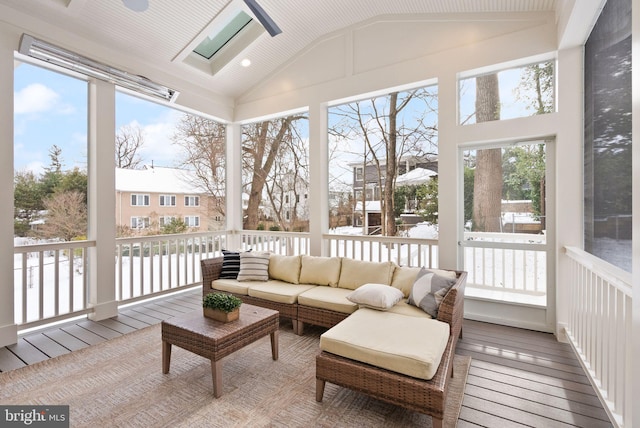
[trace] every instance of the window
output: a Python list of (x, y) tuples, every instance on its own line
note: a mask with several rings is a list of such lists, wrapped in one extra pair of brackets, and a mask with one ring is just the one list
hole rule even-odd
[(160, 227), (162, 227), (169, 224), (173, 221), (177, 219), (176, 218), (175, 216), (160, 216), (159, 219), (159, 223)]
[[(284, 230), (292, 230), (292, 225), (284, 223), (284, 212), (293, 199), (289, 196), (298, 192), (303, 193), (308, 191), (310, 179), (309, 174), (308, 114), (304, 112), (283, 118), (278, 118), (265, 122), (246, 124), (242, 127), (243, 153), (257, 153), (261, 156), (244, 156), (242, 176), (243, 193), (249, 197), (242, 202), (247, 208), (244, 223), (244, 229), (255, 230), (262, 225), (260, 217), (265, 216), (277, 223), (271, 226)], [(309, 212), (307, 206), (300, 206), (290, 213), (296, 231), (308, 231)], [(263, 180), (253, 180), (255, 174), (261, 174)], [(273, 163), (266, 160), (273, 157)]]
[[(207, 204), (224, 206), (226, 190), (226, 126), (208, 118), (182, 111), (167, 105), (163, 105), (116, 90), (116, 143), (115, 164), (125, 171), (140, 170), (144, 169), (149, 171), (172, 168), (192, 171), (197, 169), (203, 173), (194, 178), (192, 174), (184, 174), (185, 181), (180, 185), (189, 185), (192, 190), (180, 191), (162, 184), (160, 180), (150, 180), (137, 190), (129, 191), (117, 188), (124, 196), (122, 200), (117, 199), (115, 212), (116, 224), (128, 226), (117, 231), (124, 234), (128, 228), (130, 215), (143, 213), (144, 200), (134, 202), (140, 207), (134, 208), (131, 202), (130, 193), (146, 193), (151, 196), (148, 205), (152, 206), (161, 215), (182, 213), (179, 209), (184, 206), (184, 192), (196, 196), (199, 189), (208, 189)], [(188, 207), (198, 207), (200, 201), (193, 196)], [(158, 144), (140, 146), (141, 141), (153, 141)], [(154, 213), (153, 218), (153, 226), (159, 226), (159, 221)], [(136, 212), (120, 209), (121, 203)], [(147, 209), (144, 214), (149, 216), (152, 211)], [(188, 155), (197, 152), (196, 156)], [(176, 176), (180, 177), (180, 173), (176, 172)]]
[(144, 229), (149, 227), (150, 225), (150, 221), (149, 217), (135, 216), (131, 218), (131, 228), (134, 229)]
[(185, 224), (189, 227), (194, 227), (196, 228), (200, 226), (200, 220), (199, 216), (185, 216), (184, 219)]
[(584, 242), (585, 250), (606, 261), (630, 272), (632, 268), (632, 86), (631, 54), (632, 47), (631, 26), (631, 0), (608, 0), (585, 45), (585, 79), (584, 190)]
[(206, 37), (193, 51), (195, 53), (206, 59), (210, 59), (226, 45), (248, 25), (253, 19), (246, 13), (242, 11), (239, 11), (226, 26), (216, 33)]
[(160, 207), (161, 206), (176, 206), (176, 196), (174, 195), (160, 195), (159, 200)]
[[(329, 225), (334, 233), (365, 234), (373, 233), (393, 236), (406, 231), (397, 225), (395, 219), (409, 213), (410, 202), (419, 199), (418, 213), (411, 212), (414, 218), (424, 220), (425, 233), (437, 237), (437, 208), (430, 201), (437, 201), (437, 188), (438, 142), (437, 128), (438, 110), (438, 86), (432, 85), (401, 91), (390, 91), (388, 94), (330, 107), (328, 111), (329, 151), (332, 155), (328, 170), (329, 193), (341, 193), (347, 191), (352, 195), (346, 203), (333, 202), (329, 207)], [(363, 219), (364, 226), (354, 229), (351, 225), (356, 224), (358, 217)], [(387, 197), (392, 198), (396, 205), (382, 203)], [(388, 163), (392, 163), (392, 176), (386, 173)], [(389, 133), (389, 129), (396, 129), (393, 138)]]
[(88, 131), (87, 112), (88, 87), (86, 81), (44, 68), (15, 60), (14, 72), (14, 160), (14, 205), (16, 216), (14, 223), (14, 234), (19, 237), (30, 236), (35, 228), (39, 238), (68, 240), (87, 235), (87, 135)]
[(134, 206), (149, 206), (150, 202), (150, 196), (147, 194), (132, 194), (131, 197), (131, 205)]
[(184, 200), (185, 200), (184, 204), (186, 205), (184, 206), (194, 206), (196, 207), (200, 205), (199, 202), (199, 196), (185, 196)]
[[(483, 73), (459, 78), (459, 123), (465, 125), (483, 122), (531, 116), (548, 113), (555, 111), (555, 61), (548, 61), (489, 73)], [(476, 112), (476, 101), (479, 96), (486, 101), (480, 104), (484, 106), (492, 106)]]
[(363, 167), (356, 167), (355, 169), (355, 173), (356, 177), (355, 180), (358, 181), (362, 181), (363, 179)]

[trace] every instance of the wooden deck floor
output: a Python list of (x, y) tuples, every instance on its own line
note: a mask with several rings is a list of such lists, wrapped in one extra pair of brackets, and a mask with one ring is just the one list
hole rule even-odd
[[(471, 356), (472, 361), (458, 427), (571, 427), (612, 427), (594, 391), (569, 345), (558, 343), (553, 335), (525, 330), (466, 320), (464, 324), (464, 337), (459, 342), (456, 353)], [(0, 349), (0, 371), (8, 371), (83, 348), (159, 322), (174, 315), (200, 308), (200, 288), (122, 309), (117, 317), (97, 322), (86, 320), (61, 325), (21, 337), (17, 344)]]

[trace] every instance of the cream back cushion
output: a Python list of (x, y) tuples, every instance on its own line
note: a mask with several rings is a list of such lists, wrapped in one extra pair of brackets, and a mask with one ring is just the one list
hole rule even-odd
[(405, 298), (408, 298), (411, 292), (413, 285), (418, 274), (422, 269), (419, 267), (415, 267), (397, 266), (394, 271), (393, 278), (391, 284), (394, 288), (401, 290)]
[(342, 265), (338, 287), (350, 289), (354, 290), (364, 284), (369, 283), (379, 283), (387, 285), (391, 284), (393, 273), (395, 266), (394, 262), (375, 262), (361, 261), (348, 258), (342, 258)]
[(299, 279), (301, 267), (301, 256), (298, 255), (294, 256), (290, 256), (271, 254), (269, 261), (268, 270), (269, 278), (283, 281), (295, 284), (299, 284)]
[(300, 284), (304, 284), (327, 285), (333, 287), (337, 286), (340, 274), (341, 260), (339, 257), (323, 257), (303, 255), (301, 259), (301, 267), (299, 281)]

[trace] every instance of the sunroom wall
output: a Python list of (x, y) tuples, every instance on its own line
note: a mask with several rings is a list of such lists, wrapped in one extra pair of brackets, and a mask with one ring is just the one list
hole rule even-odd
[[(310, 186), (310, 229), (313, 254), (323, 254), (321, 235), (327, 232), (327, 179), (321, 174), (327, 171), (326, 106), (337, 102), (388, 91), (392, 88), (413, 87), (435, 82), (438, 86), (439, 100), (439, 263), (442, 268), (461, 268), (457, 244), (459, 240), (458, 203), (461, 185), (459, 180), (458, 148), (469, 144), (551, 136), (557, 137), (554, 147), (558, 154), (582, 153), (581, 47), (558, 53), (555, 16), (551, 14), (499, 15), (486, 14), (481, 18), (441, 16), (436, 19), (421, 17), (398, 17), (366, 22), (329, 36), (311, 46), (269, 79), (240, 98), (236, 107), (235, 120), (241, 122), (283, 111), (309, 108), (311, 165), (313, 179)], [(497, 66), (502, 68), (554, 57), (558, 58), (559, 81), (569, 85), (565, 93), (559, 83), (559, 111), (552, 114), (463, 126), (458, 125), (457, 80), (460, 73)], [(581, 156), (576, 156), (556, 169), (557, 187), (549, 191), (549, 196), (556, 194), (556, 212), (563, 213), (562, 226), (555, 239), (556, 255), (564, 245), (581, 245), (581, 182)], [(548, 284), (549, 306), (519, 326), (550, 331), (556, 331), (556, 313), (555, 284)], [(549, 269), (553, 269), (560, 257), (549, 261)], [(427, 40), (422, 45), (415, 40)]]

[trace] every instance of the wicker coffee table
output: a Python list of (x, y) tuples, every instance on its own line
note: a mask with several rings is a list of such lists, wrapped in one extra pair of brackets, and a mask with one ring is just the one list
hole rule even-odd
[(279, 315), (278, 311), (263, 308), (243, 303), (240, 308), (240, 316), (238, 320), (226, 323), (220, 322), (204, 317), (201, 310), (171, 318), (162, 322), (161, 326), (162, 334), (162, 367), (165, 374), (169, 372), (172, 344), (211, 360), (211, 366), (214, 396), (218, 399), (222, 394), (222, 374), (221, 359), (268, 334), (270, 335), (272, 356), (273, 360), (278, 360), (278, 349)]

